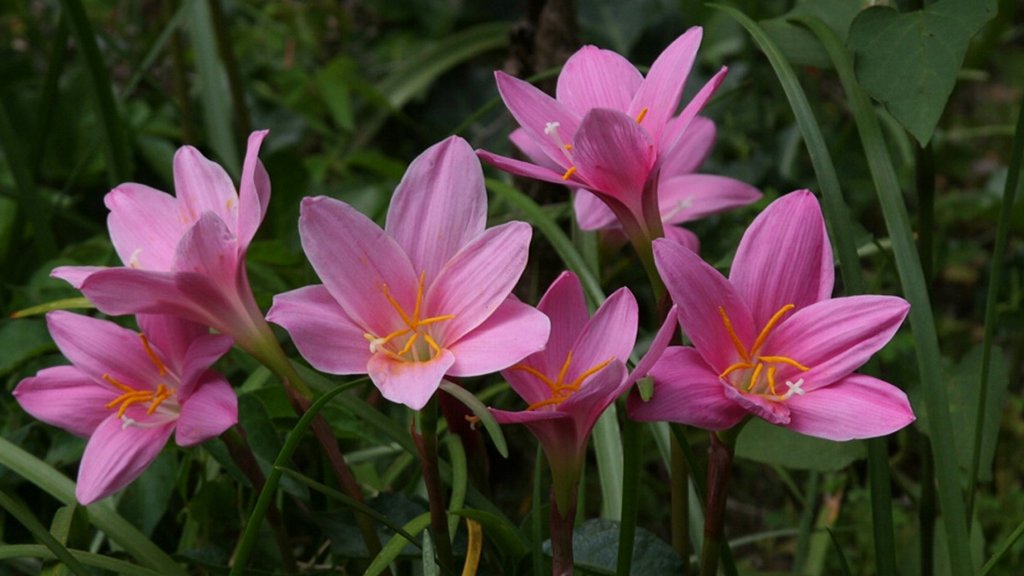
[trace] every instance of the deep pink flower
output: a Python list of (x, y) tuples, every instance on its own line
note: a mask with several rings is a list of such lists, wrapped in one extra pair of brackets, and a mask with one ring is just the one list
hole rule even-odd
[(644, 225), (644, 194), (663, 185), (678, 189), (673, 195), (686, 193), (684, 186), (706, 185), (710, 182), (669, 182), (670, 178), (690, 173), (692, 169), (682, 171), (693, 151), (688, 149), (687, 139), (700, 136), (700, 127), (694, 125), (698, 113), (724, 79), (725, 68), (715, 75), (676, 116), (683, 87), (696, 56), (703, 31), (695, 26), (680, 36), (656, 59), (645, 77), (623, 57), (613, 52), (586, 45), (566, 62), (558, 80), (555, 99), (533, 86), (501, 72), (496, 72), (498, 88), (504, 101), (522, 129), (511, 137), (532, 161), (524, 162), (483, 151), (478, 152), (482, 159), (499, 168), (520, 175), (592, 191), (610, 206), (618, 207), (615, 214), (628, 213), (635, 222)]
[(636, 300), (628, 289), (622, 288), (610, 296), (590, 318), (579, 281), (572, 273), (565, 272), (551, 284), (537, 307), (551, 320), (551, 334), (546, 347), (502, 372), (509, 384), (528, 405), (526, 410), (516, 412), (492, 409), (495, 419), (502, 424), (522, 423), (538, 438), (551, 466), (559, 506), (564, 511), (584, 465), (588, 439), (595, 424), (602, 413), (638, 379), (643, 376), (665, 348), (674, 331), (675, 316), (673, 311), (652, 343), (648, 352), (632, 373), (627, 375), (624, 365), (633, 349), (637, 333), (638, 310)]
[(880, 436), (896, 431), (915, 420), (905, 394), (894, 386), (873, 377), (852, 373), (891, 339), (909, 310), (908, 302), (893, 296), (858, 296), (831, 298), (834, 279), (833, 259), (818, 201), (809, 191), (798, 191), (782, 197), (763, 211), (742, 238), (728, 280), (690, 251), (673, 242), (654, 241), (655, 261), (673, 300), (679, 308), (679, 322), (695, 347), (670, 347), (650, 373), (656, 385), (649, 403), (632, 396), (629, 403), (630, 417), (640, 420), (670, 420), (713, 430), (729, 429), (750, 414), (798, 432), (835, 441)]
[(304, 251), (323, 283), (276, 296), (267, 318), (288, 330), (302, 355), (321, 371), (337, 374), (368, 373), (385, 398), (420, 410), (430, 398), (444, 376), (473, 376), (497, 371), (544, 347), (550, 327), (545, 315), (509, 296), (526, 264), (532, 228), (524, 222), (512, 222), (485, 230), (487, 203), (481, 167), (466, 141), (454, 136), (428, 149), (413, 161), (394, 194), (384, 230), (349, 204), (323, 197), (304, 199), (299, 226)]
[(57, 310), (46, 315), (51, 336), (72, 365), (48, 368), (21, 382), (12, 393), (24, 409), (38, 419), (89, 439), (79, 469), (76, 498), (85, 505), (123, 488), (139, 476), (157, 456), (173, 432), (179, 446), (191, 446), (217, 436), (237, 422), (237, 397), (227, 381), (208, 367), (231, 347), (231, 337), (210, 334), (207, 327), (168, 316), (139, 315), (140, 334), (110, 322)]
[(111, 268), (81, 267), (62, 267), (54, 270), (52, 275), (66, 280), (78, 288), (103, 312), (114, 315), (141, 313), (177, 315), (215, 328), (234, 337), (239, 344), (248, 349), (256, 347), (261, 340), (272, 336), (253, 297), (245, 269), (245, 256), (248, 246), (265, 214), (270, 196), (270, 181), (257, 155), (267, 131), (259, 131), (250, 136), (238, 192), (225, 170), (190, 146), (181, 147), (174, 156), (175, 197), (143, 185), (131, 183), (122, 184), (107, 194), (104, 200), (110, 211), (108, 226), (112, 242), (125, 267)]

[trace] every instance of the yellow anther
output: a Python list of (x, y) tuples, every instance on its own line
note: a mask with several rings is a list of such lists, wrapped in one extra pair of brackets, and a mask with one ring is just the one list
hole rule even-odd
[(725, 310), (724, 306), (720, 306), (718, 310), (728, 334), (741, 358), (749, 362), (750, 357), (740, 339), (736, 333), (734, 328)]
[(648, 112), (649, 111), (647, 107), (644, 107), (639, 113), (636, 118), (637, 125), (638, 124), (640, 124), (646, 116)]
[(512, 369), (524, 371), (536, 377), (549, 388), (552, 394), (549, 398), (531, 404), (526, 408), (531, 411), (546, 406), (559, 404), (566, 400), (579, 390), (585, 380), (610, 364), (614, 357), (609, 358), (583, 372), (570, 383), (566, 384), (564, 382), (572, 360), (572, 351), (569, 351), (557, 377), (554, 381), (534, 368), (523, 364), (514, 365)]
[(783, 363), (791, 366), (801, 371), (809, 371), (810, 368), (789, 357), (783, 356), (761, 356), (760, 359), (765, 362), (778, 363)]
[[(381, 289), (392, 308), (397, 312), (405, 326), (382, 337), (378, 337), (368, 332), (363, 335), (370, 344), (370, 353), (381, 352), (393, 359), (400, 361), (409, 361), (408, 354), (412, 353), (414, 362), (421, 360), (416, 352), (415, 346), (422, 336), (422, 341), (427, 343), (433, 353), (432, 358), (441, 352), (441, 348), (432, 336), (421, 330), (422, 327), (456, 318), (453, 314), (443, 315), (420, 319), (424, 296), (425, 272), (420, 273), (417, 284), (417, 292), (412, 315), (407, 314), (403, 307), (391, 294), (386, 284), (381, 284)], [(391, 342), (406, 335), (410, 336), (396, 352), (388, 347)]]
[(140, 333), (139, 335), (145, 350), (150, 360), (157, 368), (159, 375), (164, 376), (167, 374), (166, 367), (153, 350), (145, 334)]
[(756, 386), (760, 379), (760, 376), (764, 368), (764, 364), (759, 362), (754, 368), (754, 370), (747, 388), (748, 391), (750, 391)]
[(757, 351), (767, 338), (771, 331), (780, 320), (784, 314), (795, 308), (795, 304), (787, 304), (781, 308), (771, 317), (762, 330), (751, 349), (751, 354), (755, 354)]
[(571, 144), (564, 144), (563, 147), (566, 151), (570, 151), (573, 149), (573, 145)]
[(570, 168), (566, 170), (564, 174), (562, 175), (562, 179), (567, 181), (578, 170), (575, 166), (571, 166)]
[[(787, 304), (778, 310), (768, 321), (760, 332), (749, 350), (744, 346), (723, 306), (719, 306), (718, 310), (730, 339), (741, 359), (729, 366), (719, 375), (719, 379), (725, 379), (736, 371), (751, 370), (745, 387), (745, 391), (783, 400), (788, 399), (791, 394), (779, 397), (776, 385), (776, 377), (779, 363), (807, 372), (810, 368), (788, 356), (774, 355), (759, 355), (758, 352), (767, 340), (773, 330), (787, 313), (796, 307), (792, 304)], [(767, 390), (761, 383), (762, 375), (766, 376)], [(739, 387), (741, 382), (731, 381), (732, 385)]]

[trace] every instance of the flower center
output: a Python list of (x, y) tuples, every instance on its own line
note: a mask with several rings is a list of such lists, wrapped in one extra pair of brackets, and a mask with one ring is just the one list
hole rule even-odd
[(572, 361), (572, 350), (567, 356), (556, 378), (553, 380), (533, 367), (523, 364), (513, 365), (511, 369), (524, 371), (536, 377), (548, 387), (551, 393), (551, 397), (529, 405), (527, 409), (532, 411), (545, 406), (557, 405), (565, 401), (574, 393), (579, 390), (585, 380), (607, 366), (615, 358), (610, 358), (592, 367), (581, 374), (571, 382), (566, 384), (565, 379)]
[(452, 314), (424, 318), (420, 318), (424, 291), (425, 271), (419, 276), (416, 300), (413, 312), (410, 316), (391, 295), (385, 283), (380, 286), (386, 299), (402, 320), (406, 326), (379, 338), (368, 332), (363, 335), (369, 342), (370, 353), (381, 352), (396, 360), (403, 361), (428, 361), (440, 354), (441, 348), (425, 327), (455, 318)]
[[(552, 138), (562, 152), (570, 167), (563, 173), (562, 178), (565, 181), (569, 180), (577, 171), (572, 155), (573, 145), (565, 142), (559, 133), (560, 123), (555, 121), (545, 123), (544, 134)], [(648, 108), (644, 107), (638, 114), (635, 119), (638, 125), (641, 123), (648, 113)]]
[[(124, 418), (126, 412), (131, 405), (143, 403), (149, 403), (146, 414), (153, 415), (163, 403), (175, 395), (175, 388), (169, 387), (162, 383), (158, 384), (156, 390), (137, 389), (127, 384), (122, 383), (108, 373), (101, 375), (103, 379), (123, 392), (104, 406), (108, 409), (117, 409), (117, 418)], [(156, 368), (159, 376), (167, 376), (169, 371), (153, 350), (144, 334), (139, 334), (143, 346), (150, 360)]]
[(795, 304), (787, 304), (781, 308), (772, 316), (758, 335), (750, 349), (745, 347), (736, 333), (724, 307), (719, 307), (718, 310), (726, 329), (741, 360), (726, 368), (719, 376), (741, 391), (761, 395), (773, 400), (786, 400), (795, 394), (800, 396), (805, 393), (802, 387), (804, 383), (802, 378), (795, 382), (785, 381), (787, 389), (780, 395), (776, 380), (776, 374), (780, 365), (793, 367), (801, 372), (805, 372), (811, 369), (788, 356), (760, 354), (760, 349), (772, 331), (786, 314), (795, 308)]

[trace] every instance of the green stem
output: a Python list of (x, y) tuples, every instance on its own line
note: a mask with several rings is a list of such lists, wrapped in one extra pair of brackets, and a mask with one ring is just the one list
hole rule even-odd
[(920, 481), (921, 493), (918, 505), (918, 515), (919, 533), (921, 542), (920, 551), (920, 576), (932, 576), (934, 572), (934, 529), (937, 515), (933, 452), (929, 438), (920, 432), (913, 434), (918, 440), (921, 447)]
[[(894, 528), (892, 512), (891, 475), (889, 463), (887, 438), (883, 437), (867, 439), (869, 490), (871, 500), (872, 526), (876, 559), (876, 569), (881, 576), (893, 576), (897, 574)], [(922, 534), (922, 543), (926, 536)]]
[(556, 493), (553, 486), (550, 491), (550, 537), (552, 549), (552, 576), (573, 576), (573, 530), (576, 511), (576, 489), (569, 499), (570, 503), (567, 510), (563, 513), (558, 506)]
[(689, 467), (682, 448), (674, 436), (670, 438), (671, 455), (671, 535), (673, 548), (684, 561), (682, 575), (686, 576), (690, 575), (690, 565), (688, 561), (690, 544), (689, 521)]
[(740, 424), (730, 430), (710, 433), (707, 485), (707, 509), (705, 515), (704, 544), (701, 554), (701, 576), (716, 576), (719, 560), (722, 554), (722, 545), (724, 534), (724, 516), (727, 498), (728, 483), (730, 479), (736, 439), (742, 426)]
[(439, 472), (437, 434), (438, 414), (437, 397), (435, 394), (419, 413), (419, 432), (412, 430), (413, 439), (417, 449), (429, 502), (432, 531), (439, 563), (444, 570), (449, 571), (455, 566), (448, 529), (447, 509)]
[(631, 574), (631, 569), (638, 509), (638, 502), (640, 478), (643, 461), (642, 448), (641, 424), (627, 418), (623, 424), (623, 483), (622, 508), (618, 548), (616, 575), (625, 576)]

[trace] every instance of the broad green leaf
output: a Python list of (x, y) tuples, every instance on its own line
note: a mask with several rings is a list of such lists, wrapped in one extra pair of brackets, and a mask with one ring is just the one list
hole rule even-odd
[(24, 362), (34, 357), (56, 348), (49, 335), (45, 322), (40, 319), (22, 319), (14, 321), (5, 322), (0, 329), (0, 349), (3, 353), (0, 357), (0, 376), (4, 376), (15, 370)]
[(232, 105), (226, 73), (218, 52), (216, 34), (208, 2), (196, 2), (191, 4), (190, 27), (191, 38), (195, 52), (195, 58), (198, 75), (198, 96), (203, 109), (203, 119), (211, 147), (216, 154), (216, 158), (235, 179), (241, 172), (240, 157), (232, 125)]
[[(573, 537), (574, 563), (576, 567), (597, 574), (615, 574), (617, 558), (619, 534), (619, 523), (603, 519), (591, 519), (584, 522), (574, 529)], [(682, 572), (683, 562), (670, 545), (643, 528), (637, 528), (634, 542), (630, 574), (642, 575), (665, 574), (678, 574)], [(550, 542), (544, 542), (545, 551), (550, 553)]]
[(820, 44), (809, 31), (790, 22), (791, 18), (798, 16), (814, 16), (825, 22), (839, 37), (845, 41), (852, 22), (861, 9), (861, 2), (847, 0), (806, 0), (796, 4), (794, 8), (782, 16), (759, 22), (763, 29), (789, 61), (793, 64), (821, 68), (832, 68), (831, 61), (822, 49)]
[(585, 35), (597, 37), (600, 43), (621, 54), (628, 55), (633, 46), (647, 27), (663, 17), (658, 9), (657, 0), (643, 0), (628, 2), (623, 2), (616, 0), (590, 0), (578, 4), (578, 20)]
[(828, 471), (840, 470), (857, 460), (865, 457), (865, 449), (863, 443), (858, 441), (836, 442), (812, 437), (796, 433), (755, 418), (746, 425), (739, 437), (736, 449), (736, 456), (768, 464), (774, 464), (793, 469)]
[(149, 466), (146, 471), (127, 487), (118, 503), (118, 509), (125, 518), (140, 529), (146, 536), (151, 537), (156, 526), (166, 511), (170, 499), (174, 492), (174, 486), (179, 464), (173, 453), (165, 449)]
[(901, 13), (893, 8), (878, 6), (862, 11), (852, 23), (847, 44), (855, 54), (857, 79), (867, 92), (881, 103), (923, 146), (929, 142), (953, 89), (971, 37), (996, 13), (996, 0), (941, 0), (915, 12)]
[(351, 79), (356, 72), (357, 63), (349, 57), (341, 56), (335, 58), (317, 72), (315, 79), (316, 86), (324, 103), (328, 109), (335, 124), (346, 132), (350, 132), (354, 129), (355, 123), (350, 94)]
[[(403, 535), (395, 535), (384, 546), (381, 552), (374, 560), (364, 573), (364, 576), (376, 576), (385, 570), (390, 564), (402, 551), (408, 542)], [(430, 525), (430, 513), (426, 512), (405, 524), (403, 528), (407, 533), (415, 535), (424, 530)]]

